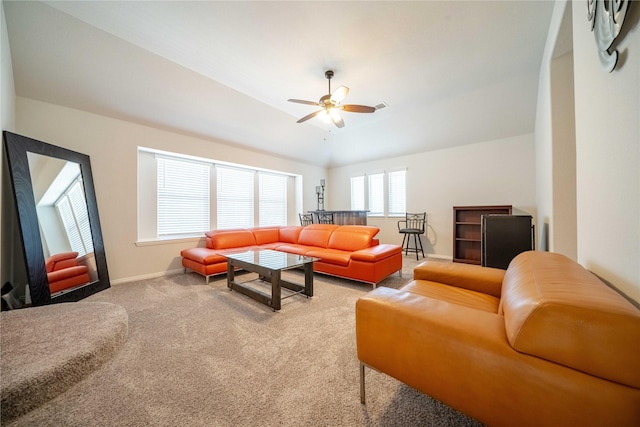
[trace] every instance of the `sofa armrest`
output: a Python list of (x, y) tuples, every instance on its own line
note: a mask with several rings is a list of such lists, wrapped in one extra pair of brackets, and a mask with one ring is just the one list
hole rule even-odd
[(378, 245), (355, 251), (351, 253), (351, 259), (354, 260), (370, 262), (376, 262), (382, 259), (387, 258), (395, 254), (402, 252), (402, 248), (398, 245), (386, 244), (380, 244)]
[(638, 390), (583, 373), (549, 361), (515, 351), (509, 344), (506, 338), (503, 316), (395, 289), (379, 287), (356, 302), (356, 338), (358, 359), (365, 364), (390, 376), (488, 425), (512, 425), (516, 419), (522, 425), (539, 425), (542, 418), (552, 425), (637, 425), (640, 415), (637, 410), (640, 397)]
[(424, 280), (442, 283), (448, 285), (484, 293), (500, 298), (501, 294), (502, 283), (506, 272), (505, 270), (500, 269), (469, 264), (444, 262), (438, 261), (425, 261), (414, 268), (414, 280)]

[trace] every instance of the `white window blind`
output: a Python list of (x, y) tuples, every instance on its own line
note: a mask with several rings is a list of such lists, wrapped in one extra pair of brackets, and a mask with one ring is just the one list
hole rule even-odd
[(351, 210), (365, 210), (365, 205), (364, 176), (351, 177)]
[(93, 252), (93, 245), (89, 219), (82, 181), (79, 177), (69, 187), (65, 192), (58, 200), (55, 205), (62, 221), (70, 244), (71, 250), (78, 252), (80, 256)]
[(217, 176), (217, 229), (245, 228), (254, 226), (254, 171), (216, 166)]
[(379, 216), (384, 215), (384, 173), (374, 174), (368, 176), (369, 186), (369, 215), (375, 216)]
[(158, 237), (177, 235), (199, 235), (210, 229), (210, 165), (187, 160), (161, 157), (157, 157), (157, 229)]
[(404, 216), (406, 211), (406, 170), (397, 171), (388, 173), (388, 216)]
[(275, 225), (282, 226), (287, 225), (287, 180), (286, 176), (261, 173), (259, 173), (259, 226), (270, 226)]

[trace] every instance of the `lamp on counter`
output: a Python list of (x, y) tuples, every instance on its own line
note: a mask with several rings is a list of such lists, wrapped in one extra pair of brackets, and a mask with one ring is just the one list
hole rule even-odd
[(325, 183), (325, 179), (321, 179), (320, 182), (321, 186), (316, 186), (317, 200), (318, 205), (317, 210), (322, 211), (324, 211), (324, 195)]

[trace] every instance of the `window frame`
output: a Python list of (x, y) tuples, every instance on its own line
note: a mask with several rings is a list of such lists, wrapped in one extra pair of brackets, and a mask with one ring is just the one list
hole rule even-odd
[[(350, 177), (350, 204), (352, 210), (364, 210), (368, 211), (368, 217), (378, 218), (383, 217), (395, 218), (398, 217), (404, 217), (406, 213), (406, 202), (407, 182), (408, 168), (404, 167), (387, 171), (360, 174)], [(393, 176), (401, 172), (404, 178), (403, 183), (404, 195), (400, 198), (404, 198), (404, 211), (401, 212), (396, 209), (392, 209), (392, 203), (394, 187), (393, 182)], [(364, 209), (356, 209), (354, 201), (355, 193), (355, 188), (360, 185), (363, 186), (361, 190), (364, 194)], [(372, 209), (372, 198), (382, 198), (382, 212), (377, 209)], [(376, 190), (379, 194), (371, 194)]]
[[(137, 151), (138, 158), (137, 163), (138, 168), (137, 175), (138, 179), (137, 192), (137, 237), (135, 242), (136, 246), (143, 246), (169, 244), (179, 242), (191, 242), (200, 240), (204, 237), (204, 233), (190, 236), (186, 235), (170, 236), (159, 238), (157, 231), (157, 169), (155, 155), (162, 155), (170, 158), (185, 159), (208, 164), (214, 167), (232, 167), (248, 170), (254, 173), (255, 179), (255, 195), (256, 201), (259, 195), (258, 182), (259, 184), (258, 173), (280, 175), (286, 178), (287, 197), (286, 202), (286, 226), (296, 216), (296, 212), (300, 210), (302, 201), (302, 180), (303, 176), (295, 173), (256, 167), (179, 153), (138, 146)], [(217, 183), (215, 170), (210, 172), (210, 206), (209, 213), (211, 230), (217, 229)], [(254, 209), (255, 224), (259, 224), (259, 209), (256, 202)]]

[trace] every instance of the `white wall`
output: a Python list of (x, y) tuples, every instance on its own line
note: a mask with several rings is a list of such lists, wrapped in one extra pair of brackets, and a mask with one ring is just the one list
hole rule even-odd
[[(314, 189), (321, 178), (325, 178), (326, 172), (323, 168), (266, 155), (219, 143), (178, 134), (21, 97), (16, 98), (16, 132), (40, 140), (86, 154), (90, 156), (110, 278), (114, 282), (155, 276), (181, 268), (179, 253), (181, 249), (204, 243), (196, 241), (137, 246), (137, 147), (140, 146), (275, 170), (302, 175), (304, 194), (312, 196), (304, 198), (304, 210), (315, 209)], [(290, 218), (290, 223), (298, 224), (298, 217)]]
[(1, 82), (0, 89), (1, 93), (0, 112), (0, 123), (2, 130), (6, 130), (13, 131), (15, 124), (15, 93), (12, 66), (8, 36), (4, 11), (4, 4), (0, 2), (1, 28), (1, 32), (0, 36), (1, 40), (0, 49), (0, 78)]
[(561, 56), (553, 58), (551, 62), (551, 90), (552, 134), (553, 142), (552, 146), (553, 214), (550, 243), (550, 251), (562, 253), (575, 260), (577, 259), (576, 196), (576, 161), (574, 87), (573, 80), (573, 53), (569, 52)]
[(574, 50), (577, 186), (577, 200), (578, 262), (602, 277), (636, 300), (640, 302), (640, 4), (632, 2), (623, 29), (627, 34), (618, 44), (620, 58), (614, 72), (608, 73), (601, 67), (593, 34), (586, 17), (586, 7), (573, 7), (573, 46)]
[[(331, 186), (327, 194), (332, 209), (350, 209), (350, 177), (364, 174), (407, 167), (407, 212), (427, 212), (429, 225), (424, 250), (435, 257), (451, 258), (453, 254), (453, 206), (480, 205), (512, 205), (517, 213), (536, 216), (535, 199), (535, 146), (533, 133), (521, 136), (399, 157), (330, 169), (329, 174)], [(397, 218), (370, 218), (368, 224), (381, 227), (379, 237), (382, 243), (400, 244), (402, 240), (397, 231)]]
[[(0, 22), (1, 26), (0, 39), (0, 130), (14, 131), (15, 126), (15, 92), (11, 58), (4, 9), (4, 4), (0, 2)], [(5, 283), (12, 275), (13, 258), (12, 253), (15, 248), (11, 243), (10, 236), (14, 233), (15, 219), (11, 209), (6, 209), (10, 204), (11, 193), (9, 189), (9, 181), (5, 176), (5, 158), (4, 149), (2, 149), (0, 168), (0, 189), (2, 189), (2, 195), (0, 203), (3, 215), (0, 228), (0, 254), (1, 264), (0, 283)]]
[(573, 259), (577, 260), (575, 135), (572, 24), (572, 4), (561, 1), (555, 4), (542, 62), (539, 80), (535, 135), (536, 141), (536, 179), (539, 234), (538, 232), (539, 249), (562, 253)]

